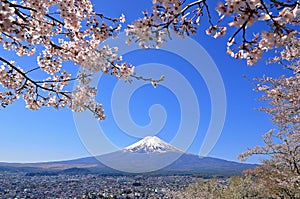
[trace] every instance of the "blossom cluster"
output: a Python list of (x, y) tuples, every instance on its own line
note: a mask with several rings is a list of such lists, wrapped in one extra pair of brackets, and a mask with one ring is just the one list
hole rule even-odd
[(152, 14), (143, 11), (144, 17), (139, 19), (135, 21), (131, 24), (127, 26), (126, 30), (127, 39), (127, 43), (131, 43), (133, 41), (137, 41), (142, 48), (154, 47), (157, 48), (161, 47), (167, 40), (168, 37), (170, 37), (170, 32), (169, 28), (176, 34), (182, 37), (191, 35), (196, 33), (199, 17), (193, 18), (189, 17), (193, 15), (188, 12), (182, 11), (182, 2), (178, 0), (153, 0)]
[[(86, 81), (93, 73), (101, 71), (115, 76), (119, 79), (123, 79), (128, 80), (134, 72), (134, 67), (122, 61), (121, 57), (118, 56), (116, 48), (107, 46), (99, 47), (103, 41), (112, 36), (116, 36), (125, 20), (124, 14), (119, 18), (110, 18), (94, 12), (92, 3), (88, 0), (75, 1), (71, 0), (26, 0), (19, 2), (7, 0), (1, 0), (0, 5), (0, 44), (7, 50), (15, 51), (18, 56), (36, 56), (38, 67), (25, 71), (18, 67), (13, 63), (0, 56), (2, 64), (0, 71), (1, 79), (0, 85), (8, 91), (1, 92), (0, 97), (1, 105), (6, 105), (12, 103), (17, 99), (22, 96), (26, 103), (26, 107), (35, 110), (43, 106), (51, 106), (55, 108), (61, 108), (67, 106), (76, 111), (91, 110), (99, 120), (105, 118), (102, 107), (95, 99), (94, 88), (88, 85), (90, 81)], [(79, 74), (75, 76), (64, 70), (64, 63), (72, 61), (86, 76)], [(45, 79), (38, 80), (34, 80), (31, 75), (34, 71), (38, 70), (48, 75)], [(78, 82), (80, 86), (73, 90), (69, 84), (72, 81)]]
[[(249, 66), (253, 65), (263, 58), (263, 54), (269, 51), (275, 52), (276, 56), (269, 61), (291, 60), (299, 56), (299, 30), (295, 27), (299, 25), (300, 9), (299, 2), (295, 1), (290, 1), (286, 4), (279, 1), (243, 0), (227, 0), (219, 2), (215, 9), (219, 15), (219, 19), (216, 25), (211, 18), (212, 14), (208, 8), (206, 1), (195, 1), (184, 6), (185, 1), (173, 0), (164, 1), (162, 0), (153, 0), (152, 13), (144, 12), (144, 17), (135, 21), (127, 27), (126, 32), (128, 37), (127, 42), (137, 41), (141, 47), (160, 47), (167, 41), (171, 31), (181, 37), (188, 36), (196, 33), (200, 18), (206, 13), (210, 27), (205, 31), (209, 35), (213, 35), (214, 38), (224, 36), (229, 29), (233, 29), (234, 33), (229, 38), (227, 46), (227, 53), (233, 57), (239, 59), (246, 59)], [(264, 24), (266, 28), (261, 31), (254, 34), (247, 34), (251, 29), (254, 24)]]
[[(224, 2), (219, 2), (216, 8), (216, 10), (220, 16), (220, 21), (227, 16), (231, 17), (234, 20), (228, 23), (228, 27), (236, 27), (237, 29), (233, 36), (229, 40), (227, 47), (227, 53), (236, 58), (241, 59), (246, 59), (248, 65), (252, 65), (256, 64), (258, 60), (262, 59), (263, 53), (275, 49), (278, 54), (277, 56), (270, 60), (274, 61), (285, 60), (291, 61), (293, 59), (299, 57), (299, 31), (295, 26), (299, 25), (300, 10), (298, 2), (291, 2), (290, 4), (280, 5), (278, 1), (273, 1), (268, 4), (264, 1), (254, 0), (249, 0), (245, 1), (243, 0), (229, 1)], [(265, 22), (266, 25), (269, 26), (268, 30), (264, 30), (255, 34), (253, 38), (247, 38), (246, 32), (253, 24), (260, 22)], [(240, 31), (243, 36), (239, 46), (235, 39), (235, 38)], [(209, 34), (211, 33), (215, 26), (211, 26), (208, 30)], [(216, 31), (214, 37), (219, 36), (221, 31)], [(235, 46), (238, 48), (231, 48)], [(226, 34), (224, 33), (220, 35)]]
[[(38, 67), (28, 70), (22, 70), (2, 57), (1, 84), (7, 91), (1, 93), (1, 104), (9, 104), (22, 95), (29, 108), (36, 109), (42, 106), (52, 106), (56, 108), (67, 106), (77, 111), (89, 109), (101, 111), (97, 115), (102, 115), (102, 106), (95, 101), (95, 95), (89, 94), (85, 96), (79, 96), (84, 94), (76, 89), (72, 90), (68, 85), (70, 81), (76, 81), (84, 90), (95, 89), (89, 86), (91, 76), (96, 72), (101, 72), (115, 76), (119, 79), (130, 81), (130, 76), (139, 79), (144, 79), (134, 75), (134, 67), (128, 63), (124, 62), (118, 55), (117, 47), (100, 46), (107, 38), (117, 36), (126, 17), (122, 15), (118, 18), (110, 18), (94, 12), (91, 0), (25, 0), (18, 2), (7, 0), (0, 0), (0, 44), (7, 50), (11, 50), (20, 56), (36, 56)], [(212, 15), (206, 0), (198, 0), (188, 3), (178, 0), (153, 0), (153, 5), (150, 13), (143, 11), (144, 16), (126, 27), (127, 43), (138, 42), (142, 48), (153, 47), (161, 47), (171, 36), (171, 32), (181, 37), (188, 36), (196, 33), (201, 17), (206, 14), (210, 26), (205, 32), (215, 38), (226, 35), (233, 28), (233, 33), (229, 38), (227, 45), (227, 53), (238, 59), (246, 59), (248, 65), (256, 64), (267, 51), (272, 51), (275, 56), (270, 58), (269, 62), (287, 63), (286, 67), (292, 69), (296, 75), (300, 72), (299, 65), (300, 42), (298, 29), (300, 14), (299, 1), (282, 2), (277, 0), (268, 1), (260, 0), (225, 0), (218, 3), (216, 10), (219, 15), (218, 22), (213, 24)], [(75, 76), (63, 70), (66, 62), (73, 62), (81, 73)], [(36, 69), (46, 73), (47, 78), (40, 80), (34, 80), (31, 75)], [(263, 24), (266, 28), (254, 34), (246, 34), (258, 23)], [(88, 101), (92, 106), (87, 106), (86, 102), (79, 102), (76, 98)], [(149, 79), (155, 87), (159, 81)]]
[(284, 198), (288, 197), (287, 193), (295, 198), (300, 197), (299, 193), (300, 181), (300, 129), (300, 82), (299, 65), (289, 68), (294, 71), (294, 75), (287, 77), (284, 75), (279, 78), (264, 77), (263, 79), (258, 79), (259, 83), (257, 86), (256, 90), (264, 93), (261, 99), (268, 102), (268, 106), (259, 109), (262, 111), (268, 113), (272, 116), (272, 120), (276, 127), (268, 132), (263, 136), (264, 146), (257, 146), (249, 149), (245, 152), (239, 155), (240, 159), (244, 160), (255, 154), (270, 155), (270, 158), (263, 160), (263, 164), (251, 172), (267, 184), (266, 191), (269, 191), (267, 195), (274, 197), (280, 197)]

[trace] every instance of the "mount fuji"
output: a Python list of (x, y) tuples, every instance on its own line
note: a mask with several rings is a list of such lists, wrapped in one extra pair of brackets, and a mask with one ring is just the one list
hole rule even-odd
[(172, 163), (181, 157), (185, 152), (171, 145), (166, 142), (155, 136), (147, 136), (141, 140), (119, 151), (99, 156), (95, 157), (101, 162), (110, 167), (114, 169), (126, 172), (133, 173), (142, 173), (156, 171), (164, 168)]
[(155, 136), (148, 136), (139, 141), (121, 150), (111, 153), (94, 157), (89, 157), (64, 161), (22, 164), (18, 163), (0, 163), (0, 170), (7, 170), (31, 172), (45, 172), (71, 172), (75, 173), (80, 172), (88, 173), (111, 174), (138, 173), (158, 174), (160, 175), (164, 174), (199, 175), (205, 176), (228, 175), (240, 174), (245, 169), (253, 168), (258, 165), (252, 164), (246, 164), (209, 157), (200, 157), (196, 155), (187, 153), (171, 145)]

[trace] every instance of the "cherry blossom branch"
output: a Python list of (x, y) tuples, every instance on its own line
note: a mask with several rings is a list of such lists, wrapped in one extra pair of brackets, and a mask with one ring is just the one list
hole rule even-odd
[(82, 79), (89, 77), (93, 77), (92, 76), (91, 74), (89, 74), (82, 76), (78, 76), (74, 78), (65, 79), (57, 80), (48, 80), (34, 81), (39, 84), (40, 83), (54, 83), (69, 82), (74, 81)]
[(264, 9), (268, 15), (271, 19), (273, 23), (277, 26), (280, 26), (277, 21), (276, 21), (271, 13), (267, 7), (264, 1), (265, 0), (262, 0), (260, 1)]
[(283, 7), (295, 7), (296, 5), (300, 5), (299, 1), (296, 2), (291, 4), (286, 3), (278, 1), (279, 0), (269, 0), (276, 5), (279, 5)]
[(245, 35), (246, 29), (246, 27), (250, 19), (253, 15), (254, 11), (252, 10), (249, 14), (247, 20), (245, 20), (245, 21), (240, 28), (238, 28), (230, 38), (229, 41), (229, 43), (231, 43), (235, 37), (236, 37), (239, 32), (243, 30), (243, 42), (246, 41)]
[[(7, 0), (3, 0), (3, 2), (8, 3), (11, 7), (24, 9), (32, 11), (37, 13), (39, 12), (35, 9), (24, 6), (18, 4), (14, 4)], [(44, 14), (45, 16), (58, 23), (62, 25), (64, 25), (64, 23), (48, 14)]]
[[(160, 30), (166, 28), (168, 28), (174, 21), (176, 19), (181, 15), (184, 15), (185, 12), (192, 7), (197, 6), (195, 5), (200, 5), (202, 3), (208, 7), (206, 3), (206, 0), (198, 0), (196, 1), (195, 1), (185, 6), (180, 12), (175, 15), (174, 16), (171, 20), (164, 24), (154, 25), (156, 27), (162, 26), (161, 29), (157, 29)], [(207, 10), (208, 12), (208, 9)]]
[(189, 4), (183, 8), (178, 16), (181, 14), (181, 15), (185, 13), (188, 9), (196, 5), (199, 5), (200, 3), (204, 3), (207, 1), (205, 0), (198, 0), (196, 1), (195, 1)]
[(8, 61), (1, 57), (0, 56), (0, 61), (2, 61), (2, 62), (7, 64), (8, 65), (13, 69), (19, 73), (19, 74), (23, 76), (26, 82), (28, 81), (35, 85), (37, 89), (38, 88), (39, 88), (43, 90), (49, 91), (54, 93), (58, 93), (65, 96), (65, 97), (70, 98), (70, 96), (66, 94), (68, 92), (59, 92), (56, 90), (39, 85), (39, 83), (33, 80), (24, 73), (18, 68), (12, 64)]
[(120, 19), (116, 18), (113, 18), (107, 17), (102, 14), (98, 13), (97, 13), (94, 15), (101, 17), (99, 18), (104, 19), (114, 22), (116, 22)]
[(211, 14), (209, 10), (209, 6), (207, 5), (206, 1), (203, 1), (204, 6), (205, 5), (207, 16), (208, 14), (208, 21), (211, 26), (215, 26), (214, 25), (212, 21), (212, 17)]
[(27, 74), (36, 70), (40, 69), (40, 67), (36, 67), (32, 69), (31, 69), (24, 73)]
[(163, 81), (164, 81), (165, 76), (162, 75), (158, 80), (156, 80), (152, 78), (146, 78), (142, 76), (131, 75), (131, 77), (136, 79), (139, 80), (147, 81), (151, 82), (151, 83), (155, 89), (159, 83)]

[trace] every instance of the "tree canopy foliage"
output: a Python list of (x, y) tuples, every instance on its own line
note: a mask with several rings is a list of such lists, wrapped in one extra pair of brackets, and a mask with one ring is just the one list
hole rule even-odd
[[(83, 111), (87, 109), (93, 112), (98, 119), (104, 119), (105, 115), (101, 104), (95, 101), (96, 88), (90, 86), (91, 76), (96, 72), (101, 72), (115, 76), (120, 79), (128, 80), (135, 77), (134, 66), (122, 60), (118, 53), (117, 46), (98, 46), (111, 37), (117, 37), (125, 20), (125, 16), (121, 15), (117, 18), (108, 17), (94, 11), (92, 2), (88, 0), (68, 0), (64, 1), (56, 0), (29, 0), (19, 1), (1, 0), (0, 9), (0, 42), (6, 50), (14, 51), (18, 56), (36, 56), (37, 65), (33, 67), (0, 57), (2, 64), (0, 71), (2, 85), (6, 91), (0, 93), (0, 100), (3, 107), (10, 104), (21, 97), (25, 100), (27, 107), (34, 110), (44, 106), (51, 106), (57, 108), (68, 107), (75, 111)], [(204, 0), (191, 2), (175, 0), (153, 0), (152, 10), (148, 12), (143, 12), (143, 17), (125, 26), (125, 30), (128, 38), (126, 43), (137, 42), (142, 48), (151, 47), (160, 47), (170, 38), (170, 31), (182, 37), (196, 33), (201, 17), (206, 15), (210, 25), (205, 32), (215, 38), (225, 35), (228, 28), (232, 27), (236, 30), (233, 35), (229, 36), (227, 46), (227, 52), (233, 57), (247, 60), (248, 65), (255, 64), (265, 52), (274, 50), (276, 55), (269, 59), (274, 62), (288, 62), (287, 67), (299, 74), (299, 44), (298, 31), (296, 27), (299, 22), (299, 2), (295, 1), (282, 2), (275, 0), (268, 1), (252, 0), (240, 0), (221, 2), (217, 4), (215, 9), (219, 15), (219, 19), (213, 19), (211, 14), (214, 10), (213, 6)], [(72, 76), (69, 71), (64, 68), (63, 63), (72, 61), (78, 67), (79, 72), (76, 76)], [(267, 28), (252, 34), (246, 34), (250, 27), (263, 22)], [(36, 80), (30, 75), (38, 70), (47, 73), (47, 78)], [(70, 81), (78, 81), (78, 86), (73, 89), (67, 87)], [(156, 84), (161, 80), (149, 80)]]

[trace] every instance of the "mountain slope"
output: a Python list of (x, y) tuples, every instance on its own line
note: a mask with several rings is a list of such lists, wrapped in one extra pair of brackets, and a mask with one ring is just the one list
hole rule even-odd
[(89, 157), (72, 160), (64, 161), (38, 163), (22, 164), (18, 164), (0, 163), (0, 170), (6, 170), (10, 168), (19, 168), (23, 171), (30, 167), (31, 172), (35, 167), (49, 171), (60, 171), (65, 170), (69, 172), (78, 170), (73, 168), (83, 168), (88, 171), (105, 174), (128, 172), (129, 173), (135, 173), (170, 174), (191, 174), (212, 175), (237, 174), (246, 169), (253, 168), (257, 165), (251, 164), (245, 164), (209, 157), (200, 158), (199, 156), (185, 153), (179, 149), (154, 136), (149, 136), (119, 151), (95, 157)]

